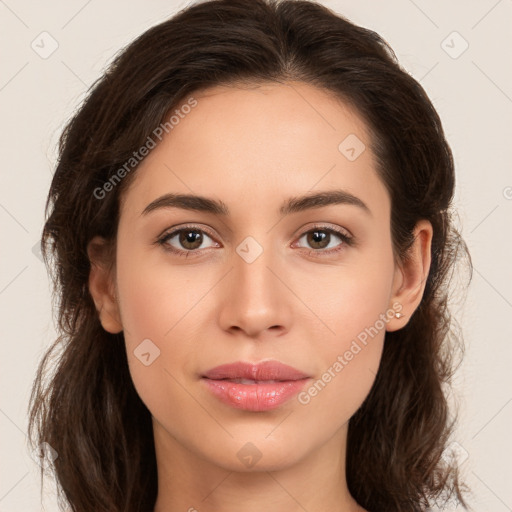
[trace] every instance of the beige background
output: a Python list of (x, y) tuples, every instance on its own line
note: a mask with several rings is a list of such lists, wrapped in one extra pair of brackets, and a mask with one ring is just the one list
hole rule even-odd
[[(461, 423), (455, 438), (463, 472), (474, 493), (474, 511), (501, 512), (512, 510), (511, 468), (512, 372), (512, 335), (511, 238), (512, 178), (510, 171), (512, 136), (512, 0), (423, 0), (363, 1), (334, 0), (322, 2), (357, 23), (377, 31), (392, 45), (404, 67), (423, 84), (440, 114), (457, 163), (456, 205), (460, 211), (460, 226), (472, 253), (475, 272), (466, 302), (459, 301), (456, 309), (467, 343), (466, 357), (457, 375), (456, 390), (461, 409)], [(63, 125), (115, 53), (146, 29), (166, 18), (188, 3), (168, 0), (109, 2), (94, 0), (44, 1), (0, 0), (0, 98), (1, 118), (0, 223), (1, 228), (0, 279), (1, 378), (0, 427), (0, 512), (40, 510), (38, 467), (26, 449), (27, 400), (37, 363), (47, 345), (54, 339), (49, 283), (44, 267), (34, 248), (43, 225), (43, 210), (55, 160), (57, 140)], [(45, 491), (45, 510), (57, 511), (51, 487)]]

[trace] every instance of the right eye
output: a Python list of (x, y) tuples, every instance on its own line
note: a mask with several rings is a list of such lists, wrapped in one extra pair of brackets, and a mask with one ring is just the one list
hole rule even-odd
[(212, 238), (206, 231), (195, 226), (191, 226), (189, 227), (181, 227), (166, 233), (158, 239), (158, 243), (162, 245), (164, 249), (179, 256), (188, 257), (191, 253), (195, 253), (202, 249), (208, 248), (214, 246), (201, 247), (205, 241), (205, 236), (210, 239)]

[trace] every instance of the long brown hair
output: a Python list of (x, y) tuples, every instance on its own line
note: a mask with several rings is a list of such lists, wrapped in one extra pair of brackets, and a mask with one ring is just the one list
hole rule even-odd
[(373, 388), (348, 425), (347, 484), (356, 501), (370, 511), (423, 511), (442, 497), (452, 496), (465, 504), (455, 462), (443, 454), (454, 426), (444, 389), (454, 372), (454, 355), (461, 354), (462, 344), (447, 307), (450, 273), (467, 248), (452, 223), (451, 205), (455, 180), (453, 159), (437, 113), (421, 85), (400, 67), (391, 48), (374, 32), (355, 25), (321, 5), (309, 1), (215, 0), (195, 4), (142, 34), (116, 57), (102, 78), (95, 83), (80, 109), (67, 125), (60, 139), (59, 157), (48, 198), (42, 244), (44, 259), (54, 278), (60, 336), (41, 360), (31, 397), (29, 435), (34, 446), (46, 441), (58, 454), (52, 465), (64, 499), (73, 511), (153, 511), (157, 493), (157, 471), (150, 413), (137, 395), (129, 373), (122, 333), (114, 336), (103, 330), (87, 286), (90, 267), (86, 247), (96, 234), (115, 242), (121, 196), (136, 172), (136, 166), (122, 174), (124, 178), (99, 196), (105, 185), (147, 140), (168, 114), (195, 91), (216, 85), (294, 80), (316, 85), (353, 105), (370, 128), (379, 174), (391, 196), (391, 226), (394, 252), (406, 259), (416, 221), (427, 218), (433, 226), (432, 261), (422, 301), (405, 328), (386, 334), (382, 360)]

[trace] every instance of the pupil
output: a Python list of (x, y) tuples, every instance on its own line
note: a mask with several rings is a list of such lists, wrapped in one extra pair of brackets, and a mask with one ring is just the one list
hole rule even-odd
[(322, 231), (313, 231), (312, 233), (313, 243), (316, 244), (321, 244), (328, 236), (328, 234)]
[[(185, 231), (187, 232), (182, 232), (182, 237), (181, 241), (184, 246), (190, 248), (196, 248), (194, 247), (188, 247), (187, 244), (194, 245), (197, 241), (201, 242), (201, 233), (200, 233), (196, 231)], [(201, 243), (198, 244), (201, 245)]]

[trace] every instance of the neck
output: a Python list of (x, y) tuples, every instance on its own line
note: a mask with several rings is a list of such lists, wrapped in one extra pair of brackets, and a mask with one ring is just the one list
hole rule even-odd
[(186, 448), (154, 421), (155, 444), (158, 470), (158, 495), (154, 512), (241, 512), (259, 512), (263, 510), (271, 512), (299, 512), (319, 510), (334, 512), (349, 512), (362, 511), (348, 491), (345, 474), (345, 461), (346, 427), (342, 428), (325, 444), (293, 464), (287, 464), (285, 460), (281, 464), (270, 466), (263, 465), (263, 460), (245, 471), (228, 467), (223, 467), (201, 457)]

